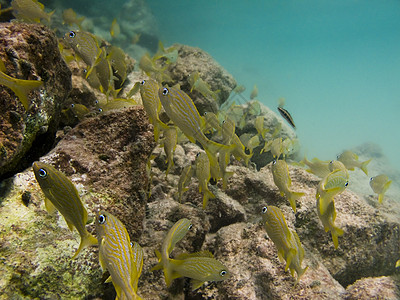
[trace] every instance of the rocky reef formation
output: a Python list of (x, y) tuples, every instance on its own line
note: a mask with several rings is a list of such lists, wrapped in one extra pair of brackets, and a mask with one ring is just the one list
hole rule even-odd
[[(9, 188), (3, 183), (2, 189), (5, 193), (0, 210), (5, 219), (0, 226), (0, 234), (1, 238), (0, 255), (2, 259), (0, 293), (8, 297), (18, 296), (30, 298), (50, 298), (62, 295), (61, 298), (82, 298), (88, 295), (101, 296), (114, 292), (105, 290), (106, 286), (101, 283), (102, 278), (98, 263), (97, 247), (86, 248), (75, 260), (70, 260), (80, 239), (76, 232), (70, 232), (61, 215), (50, 215), (44, 210), (43, 201), (44, 196), (34, 177), (31, 168), (26, 172), (18, 174), (11, 181), (7, 181)], [(154, 146), (153, 135), (143, 110), (137, 106), (124, 111), (112, 112), (86, 120), (68, 132), (53, 150), (41, 160), (54, 166), (70, 177), (80, 192), (82, 200), (87, 208), (91, 223), (97, 210), (104, 209), (116, 215), (124, 223), (132, 237), (136, 240), (141, 234), (146, 205), (147, 185), (146, 160)], [(91, 224), (90, 232), (95, 228)]]
[[(169, 71), (174, 84), (179, 84), (180, 88), (188, 94), (194, 101), (201, 115), (206, 111), (216, 113), (220, 105), (222, 105), (228, 98), (232, 90), (237, 84), (232, 75), (230, 74), (205, 51), (199, 48), (189, 46), (180, 44), (175, 44), (171, 46), (178, 51), (178, 58), (176, 63), (169, 65), (167, 70)], [(213, 99), (212, 97), (204, 97), (202, 94), (195, 90), (191, 92), (191, 88), (188, 82), (189, 76), (195, 72), (199, 72), (201, 79), (208, 83), (212, 91), (218, 91), (216, 94), (217, 99)]]
[[(15, 169), (22, 170), (31, 158), (26, 158), (50, 150), (42, 149), (43, 145), (52, 145), (58, 125), (61, 107), (71, 88), (71, 73), (60, 54), (55, 33), (44, 26), (32, 24), (16, 23), (0, 23), (0, 57), (6, 68), (6, 73), (12, 77), (20, 79), (39, 80), (43, 82), (43, 86), (39, 89), (29, 93), (31, 105), (27, 111), (14, 93), (5, 86), (0, 85), (0, 177), (7, 173), (12, 173)], [(35, 141), (34, 149), (29, 153), (28, 152)]]
[[(139, 242), (144, 251), (144, 266), (139, 282), (138, 294), (144, 299), (392, 299), (399, 298), (399, 277), (394, 265), (400, 254), (400, 207), (397, 194), (389, 193), (380, 207), (368, 192), (354, 193), (361, 188), (355, 183), (368, 181), (368, 177), (358, 177), (356, 172), (350, 174), (352, 190), (348, 189), (335, 198), (337, 213), (336, 225), (344, 230), (344, 235), (339, 238), (339, 249), (334, 249), (330, 233), (326, 233), (317, 215), (315, 194), (319, 179), (298, 166), (289, 166), (293, 189), (306, 194), (297, 201), (297, 212), (293, 213), (289, 203), (279, 192), (272, 178), (270, 153), (258, 154), (264, 143), (254, 149), (255, 154), (248, 167), (232, 158), (227, 170), (233, 172), (224, 191), (220, 182), (209, 187), (216, 198), (210, 200), (206, 209), (202, 210), (202, 199), (196, 178), (192, 178), (181, 202), (177, 201), (177, 186), (182, 169), (194, 161), (201, 147), (181, 139), (174, 156), (175, 166), (166, 177), (165, 152), (155, 145), (151, 126), (142, 107), (140, 105), (90, 116), (73, 128), (65, 127), (57, 133), (59, 142), (54, 149), (39, 159), (65, 173), (77, 187), (89, 215), (88, 230), (94, 234), (93, 220), (97, 211), (103, 209), (118, 217), (126, 227), (131, 239)], [(48, 214), (43, 207), (43, 195), (31, 168), (0, 182), (0, 256), (2, 263), (0, 270), (0, 294), (6, 298), (39, 299), (68, 298), (115, 299), (115, 291), (111, 284), (105, 282), (109, 274), (101, 274), (96, 246), (84, 249), (75, 260), (70, 260), (79, 242), (79, 233), (70, 231), (60, 214)], [(162, 271), (150, 271), (158, 261), (154, 251), (160, 248), (167, 232), (175, 222), (184, 217), (190, 219), (194, 226), (172, 251), (172, 258), (181, 252), (211, 251), (217, 259), (226, 265), (232, 275), (228, 280), (209, 283), (192, 292), (189, 278), (177, 278), (168, 289)], [(216, 102), (194, 91), (191, 95), (202, 111), (213, 110), (228, 99), (229, 94), (237, 82), (207, 54), (199, 49), (175, 44), (179, 54), (176, 64), (167, 66), (173, 80), (189, 93), (188, 76), (196, 70), (213, 90), (220, 89)], [(49, 121), (36, 124), (57, 124), (63, 91), (67, 93), (71, 85), (70, 74), (63, 61), (61, 70), (54, 68), (48, 78), (42, 65), (32, 67), (25, 78), (42, 78), (45, 82), (44, 91), (35, 91), (32, 107), (26, 113), (10, 91), (2, 87), (1, 93), (5, 95), (3, 118), (15, 118), (13, 111), (27, 118), (42, 118), (41, 114), (47, 115)], [(272, 205), (280, 207), (290, 228), (296, 230), (305, 249), (304, 267), (309, 267), (298, 284), (278, 258), (276, 247), (268, 236), (261, 222), (261, 212), (264, 205)], [(237, 126), (237, 134), (257, 134), (254, 121), (257, 116), (264, 116), (264, 127), (269, 129), (265, 139), (276, 137), (295, 139), (296, 133), (270, 109), (256, 101), (234, 106), (236, 117), (243, 117), (243, 126)], [(84, 82), (79, 64), (70, 66), (73, 70), (73, 97), (92, 102), (100, 96)], [(130, 85), (146, 76), (138, 72), (132, 72), (128, 77)], [(39, 25), (29, 25), (30, 31), (47, 33), (45, 28)], [(293, 149), (286, 159), (295, 158), (299, 149)], [(0, 53), (9, 69), (12, 61), (4, 59), (9, 54)], [(157, 157), (151, 161), (151, 170), (148, 163), (151, 153)], [(51, 103), (48, 114), (43, 107)], [(381, 170), (371, 165), (370, 172)], [(280, 133), (273, 137), (273, 132), (277, 127)], [(3, 128), (25, 128), (20, 125)], [(54, 63), (58, 60), (48, 54)], [(1, 134), (9, 136), (2, 128)], [(124, 94), (131, 88), (125, 87)]]
[[(273, 182), (269, 165), (257, 171), (239, 165), (228, 167), (234, 173), (225, 192), (215, 186), (211, 188), (217, 199), (211, 199), (206, 210), (201, 209), (202, 196), (198, 193), (197, 180), (193, 180), (181, 203), (176, 201), (178, 175), (169, 174), (166, 180), (165, 175), (153, 161), (151, 197), (147, 200), (145, 159), (153, 146), (152, 135), (141, 109), (131, 108), (125, 111), (113, 112), (86, 120), (68, 133), (51, 153), (41, 159), (64, 171), (78, 187), (92, 218), (98, 208), (109, 210), (123, 221), (133, 239), (140, 243), (145, 252), (143, 273), (139, 281), (139, 294), (145, 299), (186, 298), (193, 299), (341, 299), (354, 299), (359, 296), (372, 297), (383, 287), (391, 288), (385, 291), (386, 300), (397, 294), (398, 281), (394, 266), (400, 252), (399, 222), (394, 216), (373, 207), (351, 191), (346, 191), (337, 197), (336, 204), (338, 214), (336, 222), (346, 232), (339, 240), (339, 248), (335, 251), (329, 233), (325, 232), (315, 212), (315, 187), (319, 179), (298, 167), (290, 167), (293, 188), (306, 193), (297, 203), (297, 214), (293, 213), (288, 202), (282, 197)], [(33, 172), (29, 170), (14, 177), (13, 187), (2, 204), (0, 215), (5, 222), (1, 225), (1, 254), (6, 266), (2, 271), (4, 282), (0, 289), (6, 295), (16, 293), (30, 297), (50, 297), (54, 295), (96, 296), (106, 300), (113, 293), (111, 285), (102, 284), (95, 246), (86, 250), (74, 261), (70, 260), (78, 241), (78, 234), (69, 232), (61, 217), (50, 215), (44, 211), (42, 201), (43, 195), (34, 179)], [(178, 278), (168, 290), (161, 271), (150, 272), (151, 267), (158, 262), (153, 251), (160, 248), (166, 233), (173, 223), (183, 217), (190, 218), (194, 227), (178, 245), (172, 254), (209, 250), (231, 270), (232, 278), (223, 282), (211, 283), (193, 292), (188, 285), (189, 279)], [(297, 286), (295, 280), (278, 259), (276, 248), (267, 235), (261, 223), (260, 211), (265, 204), (280, 206), (289, 226), (297, 231), (305, 249), (303, 267), (310, 266)], [(175, 163), (179, 169), (201, 149), (189, 143), (177, 150)], [(63, 289), (50, 280), (44, 278), (63, 278)], [(22, 199), (27, 192), (32, 195), (26, 207)], [(388, 275), (381, 280), (374, 277)]]

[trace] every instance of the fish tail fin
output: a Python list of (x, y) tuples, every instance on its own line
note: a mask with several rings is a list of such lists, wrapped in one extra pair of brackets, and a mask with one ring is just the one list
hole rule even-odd
[(159, 137), (161, 129), (162, 130), (166, 130), (168, 129), (168, 125), (167, 125), (160, 120), (158, 119), (153, 122), (154, 130), (154, 137), (157, 144)]
[(157, 250), (155, 250), (155, 253), (158, 259), (158, 263), (156, 265), (152, 267), (150, 271), (161, 270), (163, 267), (163, 262), (161, 253)]
[(73, 259), (75, 259), (83, 248), (90, 246), (99, 244), (98, 243), (98, 240), (88, 232), (86, 230), (86, 235), (85, 235), (81, 237), (81, 241), (79, 247), (72, 258)]
[(263, 139), (264, 141), (265, 139), (265, 134), (270, 131), (269, 128), (265, 128), (261, 131), (261, 135)]
[(289, 201), (294, 212), (296, 212), (296, 200), (297, 200), (301, 197), (305, 195), (303, 192), (290, 192), (289, 197), (288, 196), (289, 200)]
[(372, 159), (369, 159), (369, 160), (362, 162), (360, 169), (368, 176), (367, 164), (368, 165), (370, 163)]
[(168, 175), (171, 168), (172, 166), (173, 168), (174, 164), (173, 157), (171, 157), (171, 158), (167, 160), (168, 165), (167, 163), (166, 176), (167, 179), (167, 175)]
[(233, 151), (235, 149), (235, 145), (226, 145), (215, 142), (211, 140), (208, 140), (206, 145), (207, 149), (210, 153), (216, 157), (217, 153), (224, 151), (225, 153), (229, 153)]
[(38, 88), (43, 85), (43, 81), (33, 80), (13, 80), (13, 84), (9, 86), (8, 86), (15, 94), (23, 105), (26, 110), (30, 109), (29, 108), (30, 101), (28, 98), (28, 94), (33, 90)]
[(336, 250), (338, 247), (338, 236), (342, 236), (344, 233), (344, 231), (340, 228), (339, 228), (334, 225), (333, 225), (331, 229), (332, 241), (333, 239), (334, 246)]
[(301, 277), (306, 271), (308, 268), (308, 266), (306, 267), (303, 269), (302, 270), (300, 266), (300, 271), (301, 272), (297, 273), (297, 278), (295, 284), (296, 285), (297, 285)]
[(163, 269), (165, 280), (167, 287), (170, 287), (171, 284), (174, 279), (181, 277), (180, 273), (174, 272), (173, 265), (181, 262), (178, 260), (168, 259), (165, 263)]
[(204, 190), (203, 199), (203, 210), (205, 209), (208, 203), (208, 200), (211, 198), (212, 199), (216, 198), (214, 194), (213, 194), (208, 188)]

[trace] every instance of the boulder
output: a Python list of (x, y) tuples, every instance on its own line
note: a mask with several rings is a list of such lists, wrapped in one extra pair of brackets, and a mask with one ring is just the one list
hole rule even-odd
[(29, 80), (39, 80), (43, 82), (42, 87), (29, 93), (29, 99), (31, 103), (27, 111), (15, 94), (7, 87), (0, 84), (0, 178), (25, 169), (31, 161), (48, 151), (54, 142), (56, 130), (59, 123), (61, 107), (71, 88), (71, 73), (60, 54), (55, 33), (45, 26), (37, 24), (13, 23), (0, 23), (0, 58), (5, 65), (7, 74), (15, 78)]

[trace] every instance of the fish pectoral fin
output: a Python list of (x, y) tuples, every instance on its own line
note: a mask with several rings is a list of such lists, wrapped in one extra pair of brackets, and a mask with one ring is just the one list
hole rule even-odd
[(289, 251), (289, 252), (286, 258), (286, 264), (285, 271), (287, 271), (293, 259), (296, 255), (297, 254), (297, 250), (293, 248), (292, 247)]
[(284, 255), (284, 251), (283, 250), (279, 250), (278, 253), (278, 258), (282, 263), (285, 262)]
[(192, 285), (192, 291), (193, 291), (201, 287), (205, 282), (203, 281), (198, 280), (194, 279), (193, 278), (191, 283)]
[(45, 207), (48, 213), (52, 214), (53, 213), (56, 211), (56, 208), (50, 200), (49, 200), (46, 196), (44, 200), (45, 204)]
[(74, 227), (74, 225), (68, 221), (66, 220), (65, 220), (67, 224), (69, 229), (71, 230), (69, 231), (73, 231)]
[(105, 281), (104, 283), (108, 283), (112, 282), (112, 279), (110, 275)]

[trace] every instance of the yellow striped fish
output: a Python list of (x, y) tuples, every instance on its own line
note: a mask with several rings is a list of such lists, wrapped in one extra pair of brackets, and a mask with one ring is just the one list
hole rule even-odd
[(278, 250), (278, 256), (281, 261), (286, 260), (286, 265), (285, 270), (286, 272), (289, 268), (293, 277), (294, 275), (294, 271), (296, 271), (297, 275), (296, 285), (303, 274), (304, 274), (308, 267), (303, 269), (301, 266), (304, 256), (304, 250), (296, 232), (288, 228), (285, 218), (280, 209), (274, 206), (265, 206), (262, 210), (263, 223), (268, 235), (274, 243)]
[(335, 225), (336, 214), (337, 215), (334, 202), (334, 197), (338, 194), (344, 191), (348, 184), (349, 176), (348, 172), (346, 168), (342, 169), (337, 169), (325, 176), (320, 182), (318, 186), (316, 195), (317, 203), (317, 212), (326, 232), (331, 231), (331, 234), (335, 249), (338, 247), (338, 237), (344, 234), (343, 230)]
[(162, 122), (159, 118), (159, 113), (161, 109), (161, 103), (158, 95), (159, 85), (157, 82), (151, 79), (143, 80), (140, 85), (140, 92), (144, 108), (149, 118), (150, 123), (154, 126), (154, 133), (155, 141), (158, 142), (160, 131), (162, 129), (168, 130), (168, 126)]
[(178, 184), (178, 190), (177, 194), (178, 198), (178, 201), (181, 202), (183, 193), (188, 190), (187, 185), (189, 184), (192, 177), (194, 171), (191, 165), (188, 165), (184, 167), (180, 176)]
[(337, 159), (343, 163), (346, 167), (349, 170), (353, 171), (355, 167), (359, 168), (360, 169), (367, 175), (368, 175), (367, 165), (371, 162), (372, 159), (366, 160), (368, 161), (360, 162), (358, 159), (358, 155), (357, 155), (353, 152), (349, 150), (346, 150), (341, 154), (337, 156)]
[(134, 256), (128, 232), (123, 224), (113, 215), (104, 211), (100, 211), (96, 217), (96, 229), (99, 247), (99, 259), (101, 267), (103, 271), (107, 270), (110, 273), (111, 279), (117, 294), (117, 299), (142, 299), (136, 294), (135, 287), (137, 287), (138, 273), (138, 268), (134, 260)]
[(296, 211), (296, 200), (303, 196), (305, 194), (301, 192), (295, 192), (291, 190), (291, 179), (289, 175), (289, 169), (287, 163), (283, 160), (274, 160), (272, 164), (272, 170), (273, 178), (275, 185), (279, 188), (281, 196), (285, 195), (285, 196), (289, 201), (292, 208), (295, 213)]
[(389, 180), (388, 176), (384, 174), (381, 174), (370, 178), (370, 185), (373, 190), (377, 195), (378, 193), (378, 199), (379, 203), (382, 203), (384, 195), (390, 186), (392, 182), (392, 180)]
[(238, 160), (244, 159), (243, 160), (246, 166), (248, 165), (250, 158), (251, 160), (251, 155), (246, 154), (245, 151), (245, 147), (239, 138), (235, 133), (235, 123), (232, 119), (228, 118), (226, 118), (222, 123), (222, 131), (223, 143), (227, 145), (232, 145), (232, 150), (227, 153), (227, 151), (224, 151), (229, 157), (231, 152), (234, 156)]
[(170, 262), (171, 260), (169, 256), (176, 244), (176, 243), (180, 241), (192, 227), (190, 220), (184, 218), (177, 221), (172, 227), (167, 234), (163, 242), (162, 247), (161, 254), (157, 249), (155, 252), (157, 256), (159, 261), (157, 265), (156, 265), (151, 269), (152, 271), (157, 270), (163, 269), (165, 279), (167, 286), (171, 286), (170, 285), (173, 279), (173, 270), (171, 269)]
[(217, 180), (222, 177), (219, 171), (217, 159), (217, 154), (220, 149), (229, 149), (234, 148), (220, 144), (210, 140), (204, 135), (203, 130), (205, 127), (205, 120), (200, 116), (198, 111), (191, 98), (186, 93), (179, 89), (172, 87), (167, 88), (165, 87), (159, 89), (159, 97), (166, 112), (169, 117), (182, 131), (192, 143), (199, 142), (205, 150), (209, 158), (212, 171), (212, 177)]
[(88, 71), (86, 74), (86, 79), (90, 75), (94, 67), (101, 61), (102, 51), (99, 46), (98, 40), (97, 40), (96, 36), (91, 33), (83, 31), (68, 31), (64, 36), (64, 40), (68, 45), (74, 49), (74, 50), (79, 56), (89, 67)]
[(204, 112), (205, 126), (206, 126), (203, 130), (203, 132), (207, 133), (210, 132), (212, 133), (214, 129), (215, 130), (217, 131), (217, 135), (221, 135), (221, 126), (217, 116), (212, 112)]
[(212, 199), (216, 196), (210, 191), (208, 187), (208, 183), (211, 177), (210, 170), (210, 163), (207, 155), (203, 152), (199, 152), (196, 156), (196, 175), (198, 179), (199, 183), (199, 191), (204, 194), (203, 195), (203, 209), (205, 209), (210, 198)]
[(85, 247), (97, 244), (97, 239), (88, 232), (85, 227), (88, 216), (87, 212), (82, 203), (77, 190), (72, 182), (61, 172), (49, 165), (38, 161), (33, 163), (33, 169), (36, 179), (45, 195), (45, 203), (46, 209), (50, 212), (54, 211), (55, 208), (62, 214), (71, 232), (75, 226), (80, 235), (81, 239), (79, 247), (72, 258), (74, 259), (80, 252)]
[[(346, 168), (342, 169), (337, 169), (325, 176), (320, 182), (317, 189), (316, 198), (323, 198), (327, 200), (332, 199), (336, 195), (344, 191), (347, 186), (348, 186), (349, 182), (349, 174)], [(324, 214), (325, 209), (321, 206), (321, 214)], [(329, 201), (325, 201), (327, 205)]]
[(228, 279), (231, 275), (228, 269), (220, 262), (214, 258), (212, 254), (208, 251), (199, 252), (190, 254), (184, 253), (178, 256), (177, 259), (172, 259), (170, 263), (172, 270), (173, 268), (174, 278), (187, 277), (192, 279), (192, 290), (195, 290), (202, 286), (206, 281), (220, 281)]

